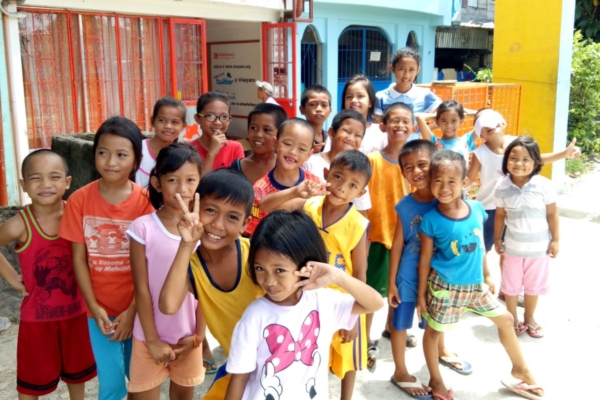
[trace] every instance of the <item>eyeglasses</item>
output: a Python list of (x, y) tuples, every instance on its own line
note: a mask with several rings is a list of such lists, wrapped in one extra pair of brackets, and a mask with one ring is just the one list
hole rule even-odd
[(218, 119), (222, 122), (224, 123), (229, 121), (232, 117), (230, 115), (224, 114), (217, 117), (215, 114), (206, 114), (206, 115), (198, 113), (197, 115), (206, 119), (206, 120), (210, 122), (214, 122)]

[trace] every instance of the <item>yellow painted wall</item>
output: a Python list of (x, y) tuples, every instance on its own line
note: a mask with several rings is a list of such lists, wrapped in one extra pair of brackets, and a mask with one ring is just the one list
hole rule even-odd
[[(559, 46), (562, 16), (562, 0), (502, 0), (496, 2), (493, 62), (493, 81), (499, 83), (519, 83), (523, 84), (519, 134), (532, 136), (538, 142), (543, 153), (553, 152), (557, 86), (560, 46)], [(542, 174), (550, 178), (552, 166), (546, 166)]]

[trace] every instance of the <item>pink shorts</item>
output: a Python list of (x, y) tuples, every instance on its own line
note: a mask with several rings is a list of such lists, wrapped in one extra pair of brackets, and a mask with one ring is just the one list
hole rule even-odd
[(183, 360), (167, 365), (164, 363), (157, 365), (148, 350), (145, 343), (134, 338), (130, 367), (130, 381), (127, 389), (131, 393), (145, 392), (161, 385), (165, 378), (168, 376), (172, 382), (185, 387), (193, 387), (203, 382), (205, 373), (202, 360), (202, 347), (195, 348)]
[(505, 295), (514, 296), (520, 295), (523, 289), (525, 294), (535, 296), (549, 293), (548, 281), (550, 256), (530, 258), (510, 255), (505, 253), (504, 257), (502, 277), (502, 291)]

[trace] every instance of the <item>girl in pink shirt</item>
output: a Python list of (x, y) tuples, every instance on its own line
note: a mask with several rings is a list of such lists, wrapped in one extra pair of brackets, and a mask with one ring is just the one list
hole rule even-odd
[(160, 291), (179, 247), (180, 238), (177, 227), (183, 213), (176, 194), (187, 204), (192, 200), (201, 177), (201, 160), (196, 150), (188, 144), (174, 143), (162, 149), (158, 155), (156, 165), (150, 175), (149, 195), (151, 203), (158, 211), (135, 220), (127, 231), (131, 245), (130, 254), (137, 309), (133, 333), (134, 338), (128, 392), (143, 394), (145, 399), (159, 399), (161, 384), (168, 375), (171, 381), (170, 394), (177, 399), (192, 399), (194, 386), (204, 381), (201, 344), (205, 334), (205, 322), (200, 308), (192, 293), (188, 293), (179, 311), (173, 315), (162, 314), (157, 307)]

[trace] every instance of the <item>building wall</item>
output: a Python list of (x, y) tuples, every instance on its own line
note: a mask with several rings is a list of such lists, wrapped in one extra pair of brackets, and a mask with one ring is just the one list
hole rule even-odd
[[(461, 22), (467, 22), (471, 21), (476, 22), (487, 22), (494, 21), (495, 8), (495, 4), (494, 0), (463, 0), (463, 7), (461, 10)], [(476, 6), (471, 5), (476, 3)]]
[[(364, 1), (355, 1), (327, 0), (314, 3), (314, 19), (312, 25), (315, 29), (323, 47), (322, 68), (323, 73), (322, 84), (328, 88), (332, 95), (332, 109), (336, 112), (341, 107), (338, 103), (338, 42), (340, 35), (347, 27), (354, 25), (382, 28), (392, 45), (392, 53), (400, 48), (404, 47), (408, 36), (411, 31), (415, 32), (422, 57), (421, 70), (417, 82), (430, 82), (432, 78), (435, 52), (435, 35), (437, 26), (450, 24), (450, 6), (440, 9), (439, 4), (435, 1), (415, 3), (410, 7), (407, 2), (402, 2), (402, 6), (416, 8), (420, 11), (401, 10), (399, 5), (385, 9), (380, 8), (392, 2), (375, 0), (366, 5)], [(300, 49), (301, 38), (308, 24), (299, 22), (297, 32), (297, 48)], [(300, 65), (296, 72), (298, 83), (300, 80)], [(339, 7), (343, 2), (345, 7)]]

